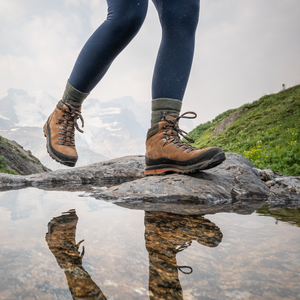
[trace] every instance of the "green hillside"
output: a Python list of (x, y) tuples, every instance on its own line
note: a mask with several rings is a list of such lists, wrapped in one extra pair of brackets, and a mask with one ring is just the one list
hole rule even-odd
[(5, 173), (17, 175), (25, 175), (34, 174), (38, 173), (51, 171), (51, 170), (42, 165), (42, 164), (30, 151), (26, 151), (23, 147), (16, 142), (5, 138), (0, 135), (0, 173)]
[[(190, 134), (195, 141), (194, 146), (201, 148), (213, 146), (219, 146), (226, 152), (236, 152), (242, 154), (252, 162), (257, 168), (268, 168), (283, 174), (298, 176), (300, 175), (300, 84), (291, 88), (282, 91), (276, 94), (267, 95), (252, 103), (243, 105), (240, 108), (229, 110), (219, 115), (213, 120), (196, 127)], [(234, 112), (238, 115), (232, 124), (228, 125), (225, 130), (214, 136), (213, 135), (215, 129), (220, 127), (220, 121), (226, 122)]]
[(4, 156), (0, 156), (0, 173), (5, 173), (17, 175), (19, 174), (15, 172), (11, 169), (7, 167), (7, 165), (6, 160)]

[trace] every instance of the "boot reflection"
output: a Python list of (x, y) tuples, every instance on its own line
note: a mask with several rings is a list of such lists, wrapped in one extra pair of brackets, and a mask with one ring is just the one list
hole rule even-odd
[(145, 234), (146, 248), (149, 254), (149, 291), (150, 299), (164, 299), (162, 300), (171, 299), (183, 299), (183, 295), (182, 290), (178, 276), (178, 270), (186, 274), (192, 273), (192, 268), (188, 266), (177, 266), (176, 254), (190, 246), (193, 240), (203, 245), (210, 247), (214, 247), (218, 246), (222, 239), (222, 234), (220, 230), (215, 224), (200, 216), (188, 216), (169, 213), (157, 212), (145, 212)]
[(73, 298), (82, 300), (87, 299), (98, 299), (104, 300), (106, 298), (102, 292), (82, 266), (82, 260), (84, 253), (84, 246), (82, 253), (78, 252), (79, 246), (83, 241), (82, 239), (77, 245), (75, 239), (76, 231), (76, 227), (78, 220), (75, 210), (70, 210), (58, 217), (54, 217), (48, 224), (48, 233), (46, 233), (46, 241), (50, 250), (54, 255), (59, 266), (64, 270), (70, 291)]

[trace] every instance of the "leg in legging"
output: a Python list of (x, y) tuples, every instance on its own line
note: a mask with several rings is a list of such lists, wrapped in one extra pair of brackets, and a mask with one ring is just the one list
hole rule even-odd
[(75, 145), (75, 136), (74, 127), (82, 132), (77, 125), (77, 119), (79, 118), (83, 121), (81, 114), (81, 104), (88, 95), (90, 91), (94, 88), (104, 75), (115, 58), (128, 44), (138, 32), (145, 18), (148, 4), (148, 0), (107, 0), (108, 6), (108, 15), (107, 19), (94, 33), (87, 42), (80, 53), (70, 77), (61, 100), (54, 111), (50, 116), (44, 126), (44, 133), (47, 138), (47, 151), (53, 159), (67, 166), (73, 166), (76, 164), (78, 157)]
[[(193, 59), (195, 39), (195, 32), (198, 24), (200, 0), (153, 0), (159, 15), (160, 22), (162, 27), (162, 39), (155, 66), (152, 85), (152, 97), (155, 110), (159, 110), (170, 111), (171, 107), (174, 107), (173, 112), (179, 112), (181, 107), (181, 102), (183, 98), (187, 84)], [(159, 121), (160, 114), (157, 114), (151, 125)], [(160, 101), (163, 99), (172, 99), (178, 101)]]
[(93, 34), (86, 43), (78, 57), (69, 80), (70, 84), (78, 90), (84, 93), (88, 93), (94, 88), (104, 75), (113, 61), (117, 56), (129, 43), (138, 32), (145, 18), (148, 4), (148, 0), (107, 0), (108, 6), (108, 15), (105, 21)]
[(154, 71), (152, 90), (152, 105), (151, 128), (148, 130), (146, 142), (145, 169), (144, 175), (150, 175), (165, 174), (172, 172), (185, 174), (215, 167), (225, 160), (225, 155), (220, 147), (214, 147), (203, 149), (198, 149), (181, 140), (180, 134), (191, 143), (195, 142), (190, 137), (186, 136), (184, 131), (179, 128), (179, 119), (186, 118), (192, 119), (196, 117), (196, 113), (190, 113), (189, 117), (186, 113), (179, 116), (182, 102), (190, 72), (193, 58), (195, 38), (195, 31), (197, 26), (199, 15), (199, 8), (200, 0), (153, 0), (158, 12), (162, 28), (162, 39)]

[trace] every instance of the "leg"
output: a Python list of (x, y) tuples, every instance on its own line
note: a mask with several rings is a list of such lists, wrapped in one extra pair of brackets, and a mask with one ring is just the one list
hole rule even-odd
[(71, 85), (83, 93), (89, 93), (97, 84), (105, 74), (112, 62), (117, 56), (129, 43), (132, 40), (139, 30), (144, 21), (147, 12), (148, 0), (107, 0), (108, 6), (108, 15), (106, 20), (93, 34), (84, 46), (75, 64), (69, 80)]
[(199, 14), (199, 0), (153, 0), (159, 14), (160, 21), (162, 26), (162, 39), (154, 71), (152, 90), (153, 97), (152, 104), (152, 108), (151, 127), (148, 132), (146, 144), (146, 162), (145, 175), (164, 174), (168, 172), (174, 172), (186, 174), (214, 167), (223, 162), (225, 158), (223, 151), (219, 147), (215, 147), (204, 149), (198, 149), (184, 142), (180, 138), (180, 134), (190, 142), (194, 143), (178, 126), (179, 118), (196, 118), (196, 113), (191, 117), (184, 116), (187, 114), (179, 115), (181, 108), (182, 101), (190, 73), (193, 58), (195, 38), (195, 31), (197, 26)]
[(199, 15), (199, 0), (153, 0), (158, 12), (160, 21), (162, 28), (162, 39), (155, 66), (152, 85), (152, 95), (154, 112), (152, 118), (152, 126), (160, 120), (162, 111), (180, 112), (181, 104), (187, 84), (191, 68), (194, 53), (195, 33), (197, 27)]
[(152, 89), (152, 93), (153, 99), (162, 98), (168, 98), (182, 100), (184, 95), (190, 72), (194, 53), (195, 33), (197, 27), (199, 15), (199, 0), (153, 0), (158, 12), (162, 28), (162, 39), (156, 62), (153, 78)]
[(56, 108), (47, 121), (44, 127), (44, 133), (47, 138), (47, 149), (50, 156), (58, 162), (68, 166), (74, 166), (78, 158), (77, 152), (75, 148), (74, 129), (75, 128), (82, 132), (77, 125), (77, 119), (79, 118), (83, 121), (80, 112), (82, 103), (89, 93), (97, 84), (105, 74), (112, 62), (117, 56), (129, 43), (138, 32), (145, 18), (147, 10), (148, 0), (107, 0), (108, 6), (108, 16), (105, 22), (97, 29), (84, 46), (76, 62), (65, 90), (62, 100), (58, 104)]

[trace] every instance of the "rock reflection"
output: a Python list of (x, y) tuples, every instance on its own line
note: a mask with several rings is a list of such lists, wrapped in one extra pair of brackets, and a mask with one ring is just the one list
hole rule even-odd
[(218, 246), (222, 239), (222, 234), (220, 230), (215, 224), (200, 216), (188, 216), (169, 213), (157, 212), (145, 212), (145, 235), (146, 247), (149, 254), (149, 291), (150, 299), (183, 299), (182, 290), (178, 276), (178, 270), (186, 274), (192, 273), (192, 268), (188, 266), (177, 266), (176, 254), (184, 250), (191, 245), (192, 241), (194, 240), (203, 245), (210, 247), (214, 247)]
[(70, 210), (58, 217), (54, 217), (48, 224), (48, 233), (46, 233), (46, 241), (50, 250), (55, 257), (57, 262), (61, 269), (63, 269), (66, 276), (69, 288), (73, 299), (98, 299), (104, 300), (106, 298), (98, 286), (94, 282), (82, 266), (82, 260), (84, 253), (84, 246), (82, 253), (78, 251), (79, 247), (83, 240), (76, 244), (75, 238), (76, 234), (76, 228), (78, 220), (75, 210)]
[(300, 209), (292, 209), (288, 208), (280, 209), (270, 209), (268, 204), (265, 204), (264, 206), (256, 211), (257, 214), (261, 216), (268, 216), (272, 217), (277, 221), (274, 223), (278, 224), (278, 221), (285, 222), (295, 226), (300, 227)]
[[(209, 247), (217, 247), (221, 241), (223, 236), (219, 228), (213, 223), (207, 219), (201, 216), (183, 215), (161, 212), (145, 212), (145, 238), (146, 248), (149, 254), (149, 299), (174, 299), (176, 300), (183, 299), (183, 294), (178, 275), (179, 271), (187, 275), (193, 272), (192, 266), (177, 266), (176, 255), (190, 246), (192, 241), (196, 241), (200, 244)], [(78, 217), (74, 209), (69, 211), (61, 215), (52, 219), (48, 224), (48, 233), (46, 233), (46, 241), (60, 268), (64, 271), (73, 300), (74, 299), (106, 299), (104, 294), (82, 266), (82, 261), (84, 253), (84, 246), (81, 254), (79, 251), (79, 247), (83, 240), (76, 244), (76, 228), (78, 221)]]

